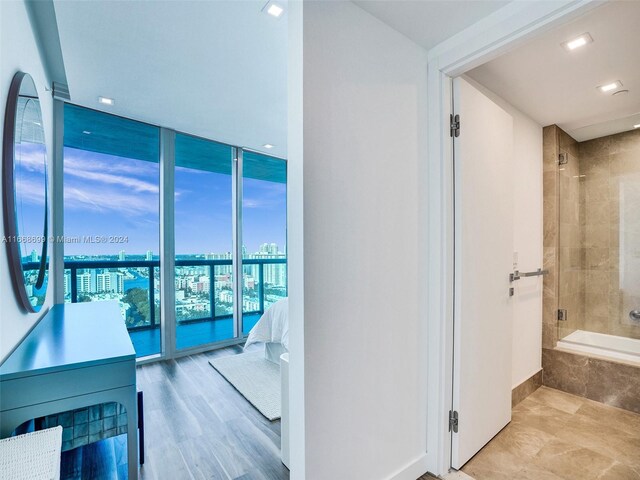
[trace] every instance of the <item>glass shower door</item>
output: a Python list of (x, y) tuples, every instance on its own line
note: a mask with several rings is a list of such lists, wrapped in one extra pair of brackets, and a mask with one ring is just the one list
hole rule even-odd
[(584, 251), (583, 247), (581, 225), (584, 220), (584, 211), (580, 208), (583, 202), (581, 184), (584, 178), (580, 173), (578, 158), (565, 150), (561, 150), (558, 181), (559, 189), (558, 195), (559, 221), (558, 230), (559, 234), (558, 263), (558, 305), (559, 309), (558, 328), (558, 338), (561, 339), (581, 328), (584, 315), (584, 298), (585, 272), (583, 268)]
[(640, 131), (632, 131), (575, 144), (573, 153), (565, 157), (567, 162), (559, 166), (559, 278), (558, 292), (560, 315), (565, 317), (558, 322), (558, 338), (584, 344), (616, 342), (610, 336), (640, 339)]

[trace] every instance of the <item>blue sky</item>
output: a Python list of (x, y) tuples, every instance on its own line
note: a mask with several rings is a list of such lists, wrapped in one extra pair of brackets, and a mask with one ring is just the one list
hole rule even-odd
[[(66, 236), (128, 236), (128, 243), (87, 244), (66, 244), (65, 255), (83, 255), (116, 254), (123, 249), (129, 254), (143, 254), (150, 249), (157, 255), (159, 247), (159, 164), (79, 150), (66, 147), (65, 152), (64, 179), (64, 231)], [(220, 253), (231, 251), (231, 176), (188, 169), (177, 167), (175, 175), (176, 254)], [(243, 185), (244, 194), (243, 213), (244, 243), (250, 253), (257, 251), (261, 243), (275, 242), (284, 251), (286, 235), (286, 185), (246, 178)]]

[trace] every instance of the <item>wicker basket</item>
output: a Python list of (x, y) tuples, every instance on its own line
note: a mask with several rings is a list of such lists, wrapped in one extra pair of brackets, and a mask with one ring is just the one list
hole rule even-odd
[(60, 468), (62, 433), (62, 427), (58, 427), (42, 430), (0, 440), (0, 480), (60, 480)]

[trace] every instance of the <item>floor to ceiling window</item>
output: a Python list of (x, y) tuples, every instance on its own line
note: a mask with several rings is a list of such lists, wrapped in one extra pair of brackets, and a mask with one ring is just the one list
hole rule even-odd
[(175, 276), (176, 348), (182, 349), (234, 338), (232, 245), (233, 241), (232, 174), (233, 164), (232, 147), (207, 140), (177, 133), (175, 143), (174, 204), (176, 265)]
[(286, 245), (286, 161), (249, 151), (245, 151), (243, 155), (242, 170), (242, 224), (243, 316), (242, 330), (245, 335), (251, 330), (261, 315), (269, 306), (287, 295)]
[(67, 104), (64, 113), (64, 207), (65, 261), (64, 288), (65, 302), (117, 301), (138, 356), (144, 356), (159, 353), (161, 348), (160, 336), (159, 221), (160, 212), (159, 167), (159, 128), (142, 123)]
[[(181, 133), (169, 134), (171, 144), (168, 150), (160, 143), (162, 128), (68, 104), (64, 111), (64, 212), (65, 258), (64, 293), (66, 302), (117, 301), (139, 358), (169, 352), (207, 348), (221, 342), (241, 341), (269, 306), (287, 295), (286, 234), (286, 190), (287, 172), (285, 160)], [(160, 282), (160, 236), (171, 241), (175, 254), (175, 269), (165, 285)], [(161, 195), (173, 197), (173, 223), (164, 222), (164, 235), (161, 231)], [(160, 186), (162, 164), (173, 170), (173, 187)], [(175, 302), (161, 315), (161, 291), (175, 295)], [(236, 283), (234, 272), (242, 279)]]

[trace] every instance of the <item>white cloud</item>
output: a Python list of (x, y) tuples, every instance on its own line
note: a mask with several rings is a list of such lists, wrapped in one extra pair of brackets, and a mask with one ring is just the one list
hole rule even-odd
[(65, 169), (65, 174), (77, 177), (80, 179), (109, 184), (130, 188), (136, 192), (159, 193), (159, 186), (136, 178), (99, 172), (84, 170), (69, 170)]
[(159, 164), (148, 162), (121, 158), (113, 156), (66, 148), (65, 152), (64, 169), (65, 176), (71, 176), (105, 184), (118, 185), (130, 188), (137, 192), (159, 193), (158, 181), (149, 181), (148, 179), (159, 179)]
[(112, 189), (97, 189), (90, 186), (72, 185), (65, 185), (64, 191), (65, 203), (65, 208), (74, 209), (89, 209), (99, 213), (105, 213), (109, 211), (117, 212), (125, 216), (138, 216), (151, 214), (158, 215), (159, 209), (158, 198), (154, 195), (146, 195), (124, 192), (119, 192)]

